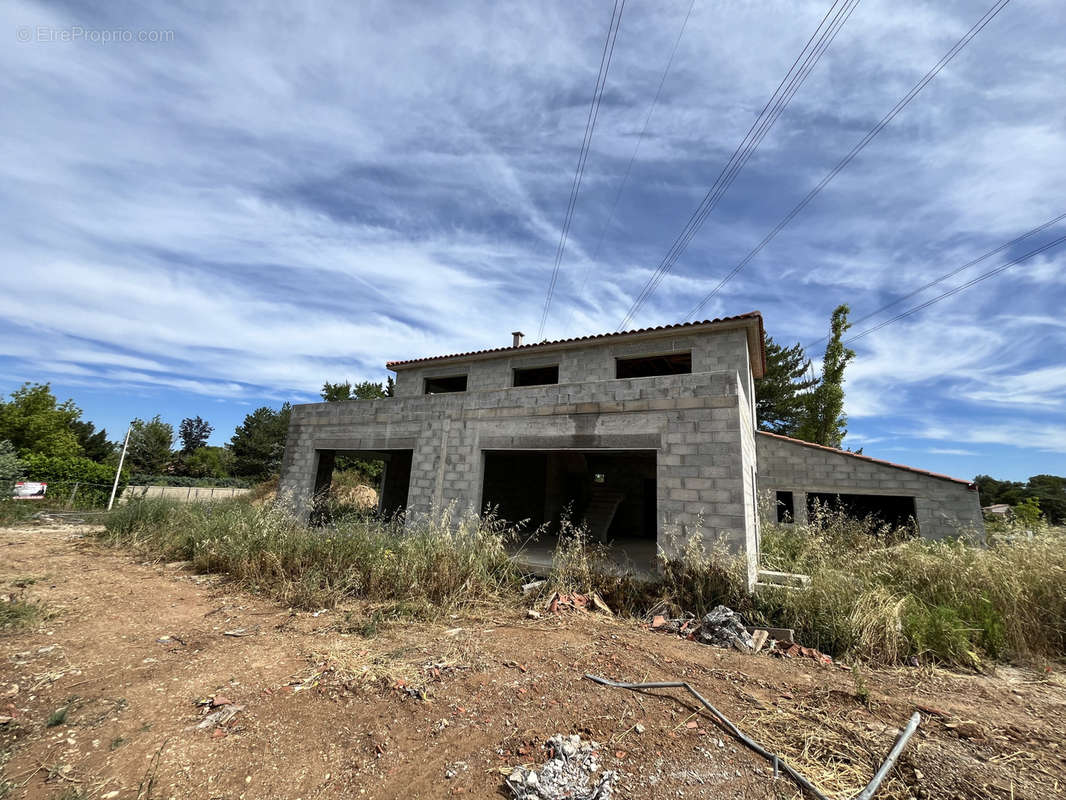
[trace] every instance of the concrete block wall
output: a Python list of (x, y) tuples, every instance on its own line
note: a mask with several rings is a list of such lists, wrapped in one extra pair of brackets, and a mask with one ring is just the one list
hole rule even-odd
[(649, 378), (585, 380), (546, 386), (473, 390), (459, 393), (293, 406), (279, 492), (298, 511), (307, 511), (320, 458), (329, 451), (409, 449), (413, 451), (408, 513), (416, 516), (453, 502), (462, 510), (480, 510), (485, 450), (657, 450), (658, 544), (670, 555), (689, 535), (724, 544), (735, 552), (751, 551), (756, 535), (749, 497), (753, 495), (748, 475), (755, 468), (745, 350), (741, 369)]
[(850, 494), (882, 494), (914, 497), (919, 531), (924, 538), (937, 539), (970, 533), (984, 534), (984, 523), (977, 492), (965, 482), (813, 446), (761, 433), (756, 434), (758, 465), (758, 488), (769, 512), (776, 491), (793, 491), (796, 523), (803, 524), (807, 521), (806, 498), (807, 492)]
[(692, 352), (692, 373), (738, 371), (742, 374), (745, 395), (750, 401), (753, 397), (753, 381), (748, 353), (747, 333), (742, 328), (711, 333), (699, 332), (626, 341), (591, 342), (546, 352), (515, 350), (457, 363), (429, 364), (397, 369), (395, 393), (397, 397), (413, 397), (424, 395), (424, 381), (428, 378), (467, 375), (467, 392), (511, 388), (514, 369), (558, 365), (560, 384), (612, 380), (616, 374), (615, 359), (621, 358), (684, 352)]

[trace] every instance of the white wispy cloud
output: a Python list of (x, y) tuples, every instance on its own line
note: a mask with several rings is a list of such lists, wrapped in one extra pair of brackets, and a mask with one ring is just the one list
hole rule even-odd
[[(512, 329), (537, 327), (595, 78), (608, 10), (595, 4), (455, 2), (428, 10), (384, 0), (272, 10), (246, 6), (51, 5), (17, 0), (0, 7), (0, 29), (24, 26), (172, 29), (174, 41), (159, 44), (13, 43), (0, 50), (4, 158), (0, 160), (0, 262), (11, 279), (0, 296), (0, 355), (4, 375), (53, 374), (76, 386), (101, 381), (150, 393), (172, 391), (244, 400), (309, 396), (328, 377), (382, 376), (384, 360), (503, 345)], [(831, 309), (847, 301), (859, 317), (1056, 214), (1066, 160), (1062, 118), (1066, 9), (1054, 0), (1010, 4), (863, 153), (707, 306), (707, 317), (760, 309), (777, 341), (810, 343), (824, 335)], [(597, 256), (595, 248), (688, 2), (627, 6), (547, 330), (549, 337), (613, 330), (821, 18), (825, 0), (760, 4), (697, 4), (621, 201)], [(1066, 259), (1051, 252), (859, 341), (847, 381), (847, 410), (871, 443), (922, 426), (959, 433), (1020, 431), (1017, 446), (1036, 448), (1064, 403)], [(891, 0), (864, 0), (636, 323), (676, 322), (725, 275), (954, 42), (983, 10), (963, 1), (918, 4), (903, 14)]]

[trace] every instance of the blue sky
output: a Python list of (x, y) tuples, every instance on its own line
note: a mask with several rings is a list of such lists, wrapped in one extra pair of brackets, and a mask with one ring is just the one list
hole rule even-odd
[[(281, 4), (39, 4), (14, 1), (0, 8), (0, 155), (0, 251), (6, 279), (0, 298), (0, 391), (27, 381), (47, 381), (118, 438), (130, 417), (201, 415), (215, 425), (217, 444), (256, 406), (313, 400), (324, 379), (385, 379), (384, 361), (508, 344), (511, 330), (537, 331), (612, 3), (368, 2), (289, 7)], [(807, 343), (823, 337), (833, 306), (847, 301), (859, 317), (1066, 210), (1066, 6), (1056, 0), (1014, 0), (853, 163), (704, 310), (708, 318), (760, 309), (775, 340)], [(613, 330), (823, 16), (830, 1), (713, 2), (698, 0), (613, 220), (608, 213), (690, 2), (628, 2), (547, 327), (548, 338)], [(872, 455), (965, 477), (981, 472), (1018, 479), (1042, 472), (1066, 474), (1066, 248), (1062, 246), (858, 342), (847, 382), (848, 444)], [(864, 0), (673, 270), (635, 320), (637, 326), (678, 322), (991, 5), (991, 0)], [(129, 31), (133, 41), (104, 41), (103, 31)], [(1001, 262), (962, 272), (949, 287)], [(1061, 224), (1033, 244), (1066, 234)]]

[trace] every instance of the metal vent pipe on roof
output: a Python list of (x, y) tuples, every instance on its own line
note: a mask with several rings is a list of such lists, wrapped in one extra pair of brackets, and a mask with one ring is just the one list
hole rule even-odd
[(520, 347), (523, 343), (524, 333), (520, 331), (512, 331), (513, 343), (512, 347)]

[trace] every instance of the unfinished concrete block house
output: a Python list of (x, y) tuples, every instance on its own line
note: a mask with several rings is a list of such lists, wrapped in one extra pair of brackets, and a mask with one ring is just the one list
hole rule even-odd
[(547, 550), (564, 509), (635, 564), (653, 564), (658, 549), (675, 556), (679, 543), (696, 534), (746, 556), (752, 582), (758, 570), (760, 496), (783, 521), (803, 521), (811, 501), (834, 498), (859, 513), (875, 512), (894, 522), (914, 518), (924, 536), (939, 537), (982, 523), (976, 488), (963, 481), (761, 432), (756, 430), (754, 384), (765, 368), (762, 316), (756, 311), (736, 317), (530, 344), (516, 332), (511, 347), (388, 363), (396, 375), (394, 398), (293, 406), (278, 494), (306, 514), (314, 496), (328, 487), (337, 454), (351, 454), (386, 462), (380, 500), (383, 511), (406, 510), (410, 518), (454, 502), (461, 510), (494, 507), (505, 519), (547, 526)]

